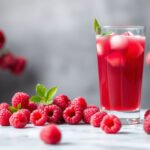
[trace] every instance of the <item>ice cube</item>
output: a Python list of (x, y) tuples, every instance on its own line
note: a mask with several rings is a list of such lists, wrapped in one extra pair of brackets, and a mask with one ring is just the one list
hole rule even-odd
[(106, 60), (111, 66), (116, 67), (124, 67), (126, 62), (124, 55), (123, 55), (119, 52), (114, 52), (106, 56)]
[(129, 36), (133, 36), (135, 35), (131, 32), (125, 32), (121, 35)]
[(114, 35), (116, 36), (112, 36), (110, 40), (111, 49), (114, 50), (126, 50), (128, 46), (128, 41), (127, 37), (126, 37), (122, 35)]

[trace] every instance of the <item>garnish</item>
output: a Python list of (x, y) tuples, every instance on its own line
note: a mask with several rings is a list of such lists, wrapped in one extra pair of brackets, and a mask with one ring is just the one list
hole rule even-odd
[(97, 32), (95, 33), (100, 35), (101, 33), (101, 27), (98, 22), (96, 18), (94, 20), (94, 31)]
[(38, 84), (37, 83), (36, 88), (35, 92), (36, 90), (36, 95), (32, 96), (30, 99), (31, 102), (40, 103), (44, 104), (45, 105), (52, 104), (53, 100), (53, 98), (55, 95), (58, 89), (57, 87), (53, 87), (49, 89), (47, 89), (44, 85), (40, 84)]
[(21, 104), (20, 102), (17, 106), (17, 108), (13, 106), (9, 106), (9, 110), (13, 113), (16, 112), (21, 109)]
[(104, 36), (110, 35), (114, 32), (110, 31), (107, 31), (102, 34)]

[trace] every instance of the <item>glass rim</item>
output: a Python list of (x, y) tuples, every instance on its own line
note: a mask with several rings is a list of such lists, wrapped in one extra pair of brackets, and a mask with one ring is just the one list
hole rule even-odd
[(145, 30), (146, 28), (146, 26), (138, 25), (105, 25), (101, 27), (104, 29), (110, 29), (108, 28), (115, 29), (141, 29)]

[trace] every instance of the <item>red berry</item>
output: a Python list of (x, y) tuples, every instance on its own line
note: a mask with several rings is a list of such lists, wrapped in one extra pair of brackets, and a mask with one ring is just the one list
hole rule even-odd
[(5, 36), (2, 30), (0, 30), (0, 49), (3, 48), (4, 45), (6, 40), (5, 37)]
[(99, 108), (96, 106), (92, 104), (90, 105), (88, 105), (87, 108), (94, 108), (98, 110), (99, 112)]
[(26, 66), (26, 62), (25, 58), (21, 57), (17, 57), (19, 58), (16, 58), (16, 62), (11, 68), (11, 72), (16, 75), (20, 75), (24, 70)]
[(143, 125), (144, 131), (148, 134), (150, 134), (150, 116), (147, 116), (144, 120), (144, 124)]
[(46, 105), (42, 104), (39, 104), (38, 107), (38, 109), (44, 110), (44, 109)]
[(0, 63), (0, 67), (3, 69), (10, 69), (16, 62), (16, 60), (13, 54), (9, 52), (7, 53), (3, 55), (2, 55)]
[(29, 102), (28, 107), (28, 108), (30, 111), (31, 112), (32, 112), (37, 109), (37, 104), (33, 102)]
[(74, 106), (70, 106), (66, 108), (63, 113), (63, 117), (66, 123), (71, 124), (78, 124), (82, 119), (82, 111), (81, 110), (74, 107)]
[(51, 124), (53, 125), (49, 125), (45, 127), (43, 127), (40, 133), (40, 137), (42, 141), (43, 141), (47, 144), (58, 144), (60, 142), (61, 138), (61, 131), (56, 127), (58, 126)]
[(9, 109), (9, 104), (5, 102), (4, 102), (0, 104), (0, 110), (6, 108), (4, 109)]
[(144, 117), (145, 120), (146, 118), (146, 117), (150, 115), (150, 109), (149, 109), (145, 112)]
[(35, 110), (31, 113), (30, 117), (30, 121), (35, 125), (37, 126), (41, 126), (45, 124), (47, 120), (47, 115), (43, 110), (39, 109), (38, 109), (36, 110)]
[(101, 122), (104, 116), (108, 114), (105, 112), (98, 112), (96, 113), (91, 117), (90, 124), (95, 127), (100, 127)]
[(4, 108), (5, 109), (1, 109), (0, 112), (0, 125), (3, 126), (9, 126), (10, 125), (9, 120), (9, 119), (11, 116), (12, 115), (10, 111), (9, 110)]
[(96, 108), (88, 108), (84, 110), (83, 113), (83, 119), (84, 123), (89, 124), (90, 124), (90, 120), (93, 115), (97, 112), (100, 111)]
[(121, 122), (119, 118), (117, 116), (113, 115), (108, 115), (104, 116), (104, 117), (101, 123), (101, 129), (106, 133), (110, 134), (114, 134), (118, 132), (120, 130), (121, 126)]
[(79, 108), (82, 110), (86, 109), (87, 108), (87, 104), (86, 100), (82, 97), (78, 97), (72, 100), (72, 106)]
[(58, 106), (63, 110), (65, 110), (65, 108), (67, 108), (70, 104), (71, 102), (69, 98), (65, 95), (61, 94), (62, 95), (58, 95), (57, 98), (56, 96), (53, 102), (54, 104)]
[(49, 105), (45, 106), (44, 110), (46, 113), (48, 117), (48, 120), (46, 120), (50, 123), (59, 123), (57, 122), (61, 121), (62, 117), (62, 112), (61, 108), (56, 105), (52, 104), (53, 105)]
[(19, 111), (15, 113), (10, 117), (10, 119), (9, 120), (11, 125), (16, 128), (24, 128), (28, 122), (27, 119), (26, 115), (24, 115), (26, 114)]
[(16, 107), (17, 109), (18, 104), (21, 104), (21, 108), (27, 108), (28, 107), (29, 99), (30, 98), (28, 94), (23, 92), (17, 92), (17, 94), (16, 92), (12, 98), (12, 106)]
[(24, 113), (27, 119), (28, 124), (30, 120), (30, 116), (31, 112), (27, 109), (22, 109), (20, 110), (19, 111), (19, 112)]

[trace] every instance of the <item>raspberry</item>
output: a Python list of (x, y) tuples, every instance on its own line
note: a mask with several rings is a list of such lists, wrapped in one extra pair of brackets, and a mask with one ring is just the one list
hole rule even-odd
[(150, 134), (150, 116), (147, 116), (144, 120), (144, 124), (143, 125), (144, 131), (148, 134)]
[(19, 92), (15, 93), (15, 94), (12, 98), (12, 106), (16, 107), (17, 109), (18, 104), (21, 104), (21, 108), (27, 108), (28, 107), (29, 99), (30, 98), (28, 94), (26, 93), (20, 92)]
[(4, 45), (6, 40), (4, 35), (3, 31), (0, 30), (0, 49), (3, 48)]
[(86, 124), (90, 124), (90, 120), (92, 116), (93, 115), (97, 112), (100, 111), (96, 108), (86, 108), (83, 112), (83, 120)]
[(92, 104), (90, 105), (88, 105), (87, 108), (96, 108), (99, 112), (99, 108), (96, 106)]
[(28, 122), (27, 119), (26, 115), (24, 114), (26, 113), (23, 113), (19, 111), (15, 113), (10, 117), (9, 121), (12, 126), (16, 128), (24, 128)]
[(2, 54), (0, 66), (2, 69), (8, 69), (12, 67), (16, 62), (16, 60), (13, 54), (9, 52), (7, 53), (3, 55)]
[(61, 108), (56, 105), (52, 104), (53, 105), (49, 105), (45, 106), (44, 110), (48, 116), (48, 120), (46, 120), (50, 123), (58, 123), (62, 118), (62, 112)]
[(10, 111), (9, 110), (4, 108), (5, 109), (1, 109), (0, 112), (0, 125), (3, 126), (9, 126), (10, 125), (9, 120), (9, 119), (11, 116), (12, 115)]
[(20, 75), (24, 70), (26, 66), (26, 62), (25, 58), (21, 57), (17, 57), (19, 58), (16, 58), (16, 63), (10, 68), (12, 73), (16, 75)]
[(45, 127), (43, 127), (40, 133), (40, 137), (42, 141), (43, 141), (47, 144), (58, 144), (60, 142), (61, 138), (61, 131), (56, 127), (58, 126), (51, 124), (53, 125), (49, 125)]
[(120, 130), (121, 126), (121, 122), (119, 118), (117, 116), (113, 115), (108, 115), (104, 116), (104, 117), (101, 123), (101, 129), (106, 133), (110, 134), (114, 134), (118, 132)]
[(95, 127), (100, 127), (101, 122), (104, 116), (108, 114), (105, 112), (98, 112), (96, 113), (91, 117), (90, 124)]
[(149, 109), (145, 112), (144, 117), (145, 120), (147, 116), (148, 117), (150, 114), (150, 109)]
[(31, 112), (32, 112), (37, 109), (37, 104), (33, 102), (29, 102), (28, 107), (28, 108), (30, 111)]
[(24, 113), (27, 119), (28, 124), (30, 120), (30, 116), (31, 112), (27, 109), (22, 109), (20, 110), (19, 111), (19, 112)]
[(86, 100), (82, 97), (78, 97), (72, 100), (72, 104), (73, 106), (81, 109), (81, 110), (85, 110), (83, 109), (87, 108), (87, 104)]
[(36, 110), (35, 110), (31, 113), (30, 117), (30, 121), (35, 125), (37, 126), (41, 126), (45, 124), (47, 120), (47, 115), (43, 110), (39, 109), (38, 109)]
[(6, 108), (4, 109), (9, 109), (9, 104), (4, 102), (0, 104), (0, 110)]
[(66, 123), (71, 124), (78, 124), (82, 119), (82, 111), (81, 110), (74, 107), (74, 106), (70, 106), (66, 108), (63, 113), (63, 117)]
[(56, 96), (53, 102), (54, 104), (58, 106), (63, 110), (65, 110), (65, 108), (67, 108), (70, 104), (71, 102), (69, 98), (65, 95), (61, 94), (62, 95), (58, 95), (57, 98)]
[(40, 104), (36, 107), (38, 107), (38, 109), (44, 110), (44, 109), (46, 105), (42, 104)]

